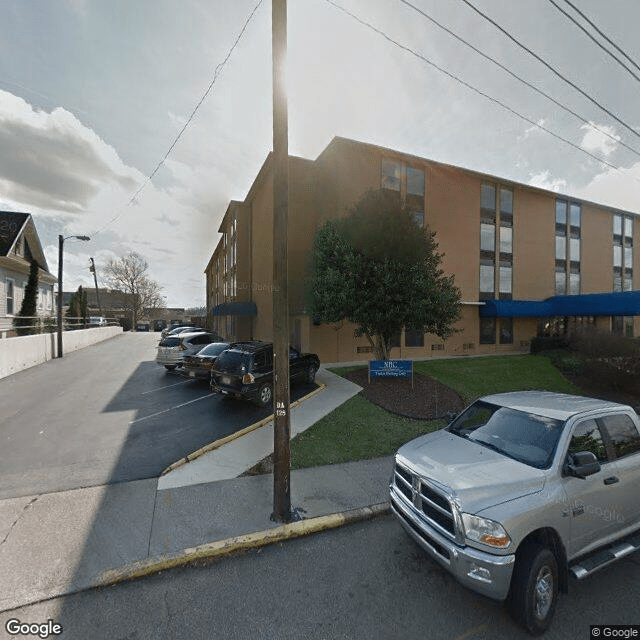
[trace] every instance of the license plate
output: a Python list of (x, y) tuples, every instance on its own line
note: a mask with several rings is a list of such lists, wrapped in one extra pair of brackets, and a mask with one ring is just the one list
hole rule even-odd
[(228, 377), (222, 377), (222, 384), (229, 385), (231, 384), (231, 379)]
[(195, 378), (195, 373), (194, 371), (190, 371), (189, 373), (189, 377), (194, 378)]

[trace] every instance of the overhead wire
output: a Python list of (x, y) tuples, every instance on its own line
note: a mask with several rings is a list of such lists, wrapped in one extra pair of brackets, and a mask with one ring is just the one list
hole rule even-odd
[(636, 81), (640, 82), (640, 77), (633, 71), (617, 56), (603, 45), (594, 35), (574, 18), (569, 12), (564, 9), (554, 0), (548, 0), (552, 5), (575, 25), (589, 38), (600, 48), (628, 72)]
[(592, 103), (630, 132), (640, 139), (640, 133), (592, 97), (588, 93), (566, 77), (540, 56), (527, 47), (489, 16), (484, 13), (468, 0), (460, 0), (500, 31), (515, 44), (537, 60), (558, 77), (577, 91)]
[(424, 11), (407, 0), (398, 0), (423, 16), (435, 25), (484, 58), (492, 63), (523, 84), (544, 97), (588, 126), (596, 130), (616, 143), (619, 144), (640, 157), (640, 151), (630, 146), (620, 139), (578, 113), (536, 86), (523, 78), (501, 63), (475, 46), (435, 19)]
[(621, 48), (602, 31), (577, 7), (569, 0), (564, 0), (566, 4), (567, 4), (575, 10), (598, 34), (610, 44), (622, 55), (640, 72), (640, 66)]
[(375, 32), (391, 43), (421, 60), (445, 75), (466, 87), (476, 93), (493, 102), (514, 115), (537, 128), (541, 129), (555, 138), (565, 143), (575, 149), (587, 155), (598, 162), (615, 170), (623, 172), (621, 168), (604, 159), (599, 157), (567, 139), (557, 134), (538, 122), (532, 120), (496, 98), (486, 93), (435, 63), (413, 49), (401, 43), (394, 39), (382, 30), (361, 18), (332, 0), (324, 0), (329, 4), (333, 6), (361, 24)]
[[(201, 106), (212, 90), (220, 74), (236, 48), (250, 23), (263, 1), (259, 0), (245, 21), (239, 33), (225, 57), (215, 68), (213, 77), (200, 99), (194, 108), (183, 126), (161, 159), (150, 174), (146, 178), (131, 197), (125, 206), (131, 206), (142, 191), (153, 178), (168, 158), (171, 153), (192, 121)], [(122, 211), (91, 235), (94, 237), (103, 231), (117, 220), (123, 215), (124, 211)]]

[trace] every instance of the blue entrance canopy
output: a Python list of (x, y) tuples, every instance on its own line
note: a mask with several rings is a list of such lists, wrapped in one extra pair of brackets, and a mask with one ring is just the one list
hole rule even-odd
[(509, 300), (486, 300), (484, 305), (479, 308), (480, 317), (552, 317), (575, 316), (629, 316), (640, 315), (640, 291), (617, 292), (556, 296), (539, 301)]

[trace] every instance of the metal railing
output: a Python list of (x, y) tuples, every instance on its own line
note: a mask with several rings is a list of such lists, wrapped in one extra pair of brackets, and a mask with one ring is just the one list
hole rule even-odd
[[(58, 328), (57, 318), (54, 314), (50, 316), (14, 316), (5, 320), (11, 322), (11, 326), (6, 326), (0, 329), (0, 339), (26, 335), (34, 335), (46, 333), (55, 333)], [(69, 331), (81, 329), (97, 328), (107, 326), (119, 326), (120, 324), (117, 318), (105, 318), (107, 324), (101, 324), (91, 323), (89, 317), (72, 317), (66, 316), (63, 320), (63, 331)]]

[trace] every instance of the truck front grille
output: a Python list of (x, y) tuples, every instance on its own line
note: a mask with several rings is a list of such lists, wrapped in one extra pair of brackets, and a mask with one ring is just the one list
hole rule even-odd
[(452, 538), (456, 537), (455, 521), (452, 506), (447, 496), (434, 487), (428, 480), (417, 475), (396, 462), (394, 477), (394, 483), (396, 487), (416, 509), (420, 511), (434, 527)]

